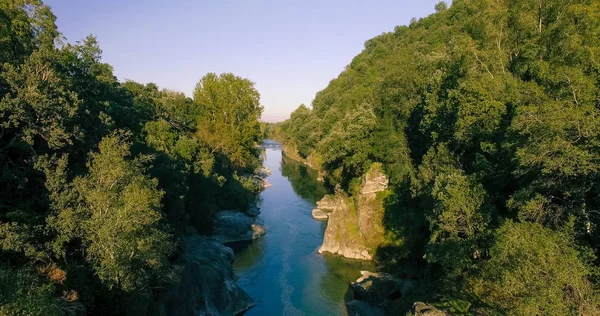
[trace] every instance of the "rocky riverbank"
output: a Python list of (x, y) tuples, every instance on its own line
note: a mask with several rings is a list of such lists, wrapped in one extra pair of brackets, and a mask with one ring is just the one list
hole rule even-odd
[(179, 274), (179, 280), (162, 291), (160, 298), (154, 305), (152, 315), (158, 316), (169, 315), (236, 315), (254, 306), (255, 302), (237, 284), (231, 265), (235, 257), (232, 249), (224, 245), (219, 241), (212, 238), (192, 233), (181, 237), (180, 242), (181, 251), (177, 263), (177, 270)]
[[(176, 265), (177, 280), (163, 290), (158, 297), (153, 306), (151, 314), (156, 316), (171, 315), (237, 315), (254, 306), (255, 302), (236, 282), (237, 278), (232, 269), (232, 264), (235, 259), (234, 251), (223, 243), (252, 240), (263, 236), (266, 232), (265, 228), (256, 222), (256, 218), (261, 212), (255, 204), (243, 212), (239, 210), (224, 210), (216, 213), (213, 225), (213, 234), (209, 236), (199, 235), (193, 228), (189, 228), (190, 233), (180, 236), (180, 249)], [(257, 169), (251, 177), (254, 181), (257, 190), (263, 190), (271, 185), (265, 179), (273, 173), (266, 166)]]
[(317, 203), (317, 208), (313, 213), (313, 217), (321, 219), (328, 216), (328, 222), (324, 237), (323, 243), (319, 250), (320, 253), (326, 252), (341, 255), (348, 258), (367, 260), (372, 260), (377, 247), (384, 242), (384, 234), (383, 219), (384, 211), (383, 200), (387, 193), (388, 181), (379, 164), (373, 164), (362, 180), (358, 196), (350, 197), (338, 192), (334, 195), (327, 196)]
[[(354, 282), (350, 284), (352, 299), (346, 302), (347, 311), (350, 316), (373, 316), (398, 315), (399, 312), (397, 308), (400, 304), (402, 300), (407, 300), (415, 286), (411, 280), (407, 279), (399, 279), (385, 273), (374, 273), (367, 271), (361, 271), (362, 276)], [(405, 315), (420, 316), (447, 316), (446, 312), (442, 311), (435, 307), (422, 302), (413, 302), (411, 310)]]
[[(239, 211), (229, 211), (225, 210), (219, 212), (215, 215), (215, 219), (213, 231), (213, 238), (223, 243), (243, 241), (256, 239), (264, 235), (266, 231), (264, 227), (256, 222), (257, 219)], [(252, 210), (253, 214), (259, 215)]]

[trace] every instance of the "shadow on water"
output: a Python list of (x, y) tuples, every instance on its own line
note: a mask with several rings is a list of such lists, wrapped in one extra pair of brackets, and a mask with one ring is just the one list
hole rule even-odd
[[(353, 298), (349, 285), (349, 281), (353, 281), (357, 279), (361, 270), (372, 271), (374, 270), (374, 266), (373, 262), (348, 259), (340, 256), (324, 254), (324, 257), (327, 264), (328, 273), (323, 275), (320, 282), (321, 293), (336, 301), (345, 302)], [(340, 286), (341, 284), (347, 286)]]
[(316, 180), (317, 173), (301, 163), (285, 157), (278, 146), (267, 146), (263, 153), (263, 164), (272, 171), (272, 175), (266, 179), (273, 185), (261, 193), (260, 205), (261, 213), (258, 217), (267, 230), (267, 234), (254, 242), (228, 244), (236, 251), (236, 260), (233, 265), (234, 271), (238, 277), (238, 283), (256, 302), (256, 306), (244, 314), (249, 316), (258, 315), (346, 315), (344, 300), (350, 282), (360, 277), (360, 270), (371, 270), (373, 264), (329, 255), (321, 255), (317, 251), (323, 240), (326, 223), (314, 220), (310, 214), (316, 202), (328, 193), (323, 184)]
[(325, 195), (329, 193), (323, 183), (317, 180), (318, 173), (304, 164), (288, 157), (282, 154), (281, 171), (283, 176), (289, 180), (296, 194), (300, 195), (303, 198), (313, 204), (322, 199)]
[(259, 262), (263, 259), (265, 251), (265, 239), (260, 238), (255, 240), (226, 243), (226, 247), (227, 246), (233, 249), (235, 253), (239, 253), (243, 252), (245, 256), (237, 256), (235, 261), (237, 273), (242, 273), (253, 266), (257, 262)]

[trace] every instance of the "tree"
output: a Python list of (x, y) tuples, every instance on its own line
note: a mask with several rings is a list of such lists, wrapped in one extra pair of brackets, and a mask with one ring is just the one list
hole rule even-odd
[[(52, 218), (51, 223), (59, 235), (63, 234), (59, 240), (68, 241), (76, 238), (85, 241), (87, 258), (92, 264), (99, 278), (111, 287), (115, 286), (127, 292), (144, 289), (154, 280), (163, 278), (168, 264), (168, 256), (173, 250), (172, 238), (165, 230), (161, 208), (161, 200), (164, 193), (157, 189), (157, 179), (151, 179), (144, 174), (143, 162), (149, 159), (142, 156), (129, 160), (130, 144), (127, 139), (129, 135), (125, 133), (115, 133), (103, 139), (99, 145), (99, 152), (90, 154), (89, 174), (75, 179), (71, 185), (77, 194), (71, 205), (58, 210), (56, 217)], [(67, 186), (65, 193), (70, 192), (71, 188)]]
[(435, 5), (435, 12), (438, 13), (444, 11), (448, 9), (448, 6), (446, 2), (442, 1)]
[(201, 141), (207, 144), (216, 151), (222, 152), (232, 159), (234, 165), (245, 167), (255, 160), (253, 150), (254, 143), (260, 139), (260, 129), (258, 121), (262, 112), (262, 107), (260, 103), (260, 96), (251, 81), (228, 73), (217, 75), (213, 73), (208, 73), (198, 83), (194, 91), (194, 102), (198, 108), (199, 115), (197, 125), (197, 135)]
[(554, 231), (534, 223), (517, 223), (508, 221), (496, 231), (495, 242), (490, 251), (491, 259), (484, 265), (483, 283), (476, 289), (485, 295), (485, 301), (497, 307), (500, 312), (518, 315), (540, 315), (544, 314), (561, 315), (591, 315), (599, 313), (598, 296), (593, 292), (589, 279), (591, 271), (582, 258), (588, 250), (578, 250), (570, 237), (561, 231)]

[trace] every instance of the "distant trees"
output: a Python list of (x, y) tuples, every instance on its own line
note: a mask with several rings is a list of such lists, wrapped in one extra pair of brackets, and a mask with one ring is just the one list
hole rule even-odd
[[(347, 190), (363, 175), (365, 165), (381, 161), (394, 189), (385, 215), (390, 247), (395, 248), (382, 264), (427, 260), (429, 276), (441, 273), (443, 281), (435, 285), (440, 291), (430, 298), (451, 304), (456, 300), (469, 303), (472, 312), (483, 309), (491, 313), (520, 315), (543, 314), (600, 314), (597, 273), (600, 247), (598, 180), (600, 161), (598, 119), (600, 115), (598, 95), (600, 65), (595, 54), (600, 48), (600, 4), (592, 1), (457, 1), (449, 7), (441, 1), (435, 8), (437, 13), (367, 41), (364, 49), (337, 78), (315, 97), (311, 110), (301, 105), (281, 127), (283, 138), (287, 144), (294, 144), (302, 156), (317, 155), (322, 158), (326, 181)], [(402, 265), (392, 272), (405, 271)]]

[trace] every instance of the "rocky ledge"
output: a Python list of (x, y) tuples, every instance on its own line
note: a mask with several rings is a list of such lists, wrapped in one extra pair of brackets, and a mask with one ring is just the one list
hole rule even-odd
[(253, 175), (250, 176), (255, 186), (258, 190), (263, 190), (271, 186), (271, 185), (267, 180), (266, 178), (270, 176), (273, 172), (268, 168), (264, 166), (261, 166), (255, 170)]
[[(399, 311), (393, 307), (393, 302), (406, 298), (413, 287), (412, 281), (405, 279), (397, 279), (388, 274), (382, 273), (374, 273), (366, 271), (361, 271), (362, 276), (350, 285), (352, 295), (352, 299), (346, 303), (347, 310), (349, 315), (353, 316), (374, 315), (372, 316), (394, 315), (398, 315)], [(433, 306), (421, 302), (417, 302), (413, 304), (412, 310), (406, 315), (423, 316), (446, 316), (446, 313)]]
[(256, 239), (264, 235), (266, 232), (265, 228), (261, 225), (256, 223), (256, 219), (244, 213), (237, 211), (221, 211), (216, 213), (213, 232), (214, 234), (213, 238), (223, 243)]
[[(325, 212), (329, 219), (325, 233), (323, 243), (319, 250), (320, 253), (327, 252), (341, 255), (348, 258), (366, 260), (372, 260), (376, 248), (384, 242), (384, 234), (383, 219), (384, 213), (383, 198), (378, 194), (387, 190), (388, 184), (388, 179), (382, 171), (380, 164), (373, 164), (363, 178), (361, 183), (360, 192), (357, 197), (348, 197), (339, 192), (332, 196), (327, 196), (317, 203), (318, 210)], [(324, 214), (316, 212), (319, 216)]]
[(171, 315), (237, 315), (254, 306), (255, 302), (238, 286), (231, 265), (234, 259), (233, 249), (225, 246), (220, 242), (211, 238), (194, 234), (182, 236), (180, 240), (182, 251), (176, 263), (180, 272), (179, 281), (163, 290), (158, 301), (154, 303), (152, 315), (156, 316)]
[(312, 210), (312, 217), (317, 220), (327, 220), (329, 216), (329, 213), (323, 211), (317, 208)]
[(317, 202), (317, 208), (312, 211), (312, 218), (319, 220), (327, 220), (331, 214), (333, 212), (337, 209), (341, 209), (345, 207), (345, 202), (337, 196), (331, 195), (327, 195)]

